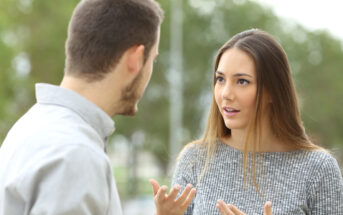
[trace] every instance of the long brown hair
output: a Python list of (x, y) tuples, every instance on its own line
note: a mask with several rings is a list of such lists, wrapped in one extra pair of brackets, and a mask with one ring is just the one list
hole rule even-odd
[(239, 49), (249, 55), (254, 61), (257, 78), (257, 83), (256, 104), (254, 116), (250, 121), (248, 132), (245, 142), (243, 163), (244, 185), (246, 182), (246, 170), (248, 153), (248, 145), (253, 143), (252, 178), (257, 191), (261, 194), (256, 181), (255, 170), (255, 164), (256, 146), (260, 144), (261, 134), (261, 116), (263, 100), (267, 93), (269, 98), (271, 99), (269, 121), (273, 132), (276, 137), (288, 144), (293, 144), (294, 148), (302, 150), (325, 150), (314, 144), (309, 140), (302, 123), (295, 88), (293, 82), (287, 57), (281, 45), (270, 35), (262, 30), (252, 29), (240, 33), (234, 36), (220, 48), (216, 58), (214, 70), (213, 83), (213, 97), (206, 129), (204, 136), (201, 140), (194, 142), (205, 144), (207, 151), (207, 156), (204, 168), (199, 178), (198, 184), (205, 173), (205, 172), (218, 144), (218, 140), (231, 135), (231, 130), (226, 126), (216, 103), (214, 95), (214, 87), (216, 83), (215, 73), (224, 52), (232, 48)]

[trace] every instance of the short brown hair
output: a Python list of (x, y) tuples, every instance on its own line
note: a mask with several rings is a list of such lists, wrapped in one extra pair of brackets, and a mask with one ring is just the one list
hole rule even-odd
[(145, 46), (144, 59), (148, 58), (151, 49), (157, 39), (157, 33), (163, 18), (163, 12), (158, 3), (153, 0), (82, 0), (75, 9), (69, 24), (68, 34), (68, 38), (66, 42), (66, 73), (75, 76), (85, 77), (90, 82), (102, 79), (104, 74), (108, 72), (110, 68), (116, 65), (124, 52), (132, 46), (141, 44)]

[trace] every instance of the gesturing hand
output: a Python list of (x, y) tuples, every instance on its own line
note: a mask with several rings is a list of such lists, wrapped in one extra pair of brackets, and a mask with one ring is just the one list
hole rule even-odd
[(154, 200), (154, 201), (156, 208), (156, 215), (183, 215), (186, 210), (188, 206), (192, 201), (194, 197), (196, 192), (196, 188), (192, 188), (192, 184), (188, 184), (178, 198), (176, 199), (178, 193), (181, 188), (180, 185), (175, 185), (171, 190), (168, 195), (166, 193), (168, 189), (166, 185), (161, 187), (160, 186), (156, 180), (150, 178), (150, 182), (153, 188)]
[[(238, 209), (233, 205), (229, 204), (227, 204), (222, 200), (218, 200), (217, 207), (222, 215), (246, 215), (243, 212)], [(271, 202), (266, 202), (266, 204), (264, 206), (264, 215), (272, 215), (272, 211)]]

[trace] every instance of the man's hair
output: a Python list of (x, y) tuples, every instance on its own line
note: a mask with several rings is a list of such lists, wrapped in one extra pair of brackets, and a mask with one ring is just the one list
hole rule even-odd
[(129, 48), (135, 45), (144, 45), (144, 63), (147, 59), (151, 49), (157, 39), (157, 34), (161, 23), (163, 19), (163, 11), (158, 3), (153, 0), (82, 0), (75, 9), (69, 24), (68, 34), (68, 38), (66, 42), (66, 74), (84, 78), (90, 82), (102, 79), (107, 72), (116, 65), (124, 52)]

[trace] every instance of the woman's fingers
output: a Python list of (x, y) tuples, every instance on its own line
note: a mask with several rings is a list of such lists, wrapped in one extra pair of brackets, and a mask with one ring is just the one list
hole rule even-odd
[(159, 183), (155, 180), (154, 179), (150, 179), (149, 181), (152, 186), (153, 190), (153, 194), (155, 197), (160, 187)]
[(264, 215), (272, 215), (272, 204), (269, 200), (268, 203), (267, 201), (264, 207)]
[(224, 204), (226, 203), (222, 200), (218, 200), (217, 208), (218, 208), (222, 215), (246, 215), (236, 207), (234, 205), (230, 204)]
[[(222, 200), (218, 200), (217, 207), (221, 214), (224, 215), (246, 215), (236, 207), (235, 206), (230, 204), (226, 205), (224, 201)], [(268, 201), (264, 206), (264, 215), (272, 215), (272, 205), (270, 201)]]
[(217, 207), (221, 214), (224, 215), (236, 215), (229, 209), (228, 204), (227, 206), (223, 200), (218, 200)]
[(168, 195), (167, 200), (175, 200), (175, 197), (176, 199), (178, 193), (181, 188), (181, 186), (179, 185), (175, 185), (172, 189)]
[(164, 185), (161, 187), (160, 187), (155, 197), (158, 203), (160, 203), (164, 202), (166, 195), (166, 191), (167, 193), (168, 187)]
[(181, 187), (180, 185), (175, 185), (171, 192), (169, 194), (166, 200), (174, 204), (175, 206), (180, 207), (180, 208), (184, 212), (192, 201), (195, 196), (196, 190), (194, 187), (193, 189), (191, 184), (188, 184), (180, 195), (178, 199), (175, 200), (179, 191), (180, 191)]
[(246, 215), (236, 207), (234, 205), (230, 204), (228, 206), (232, 212), (236, 215)]
[(192, 185), (191, 184), (187, 184), (185, 188), (182, 193), (181, 193), (179, 197), (176, 201), (177, 204), (182, 204), (186, 199), (192, 188)]
[(189, 205), (192, 201), (195, 196), (196, 192), (196, 189), (194, 188), (192, 188), (189, 193), (186, 199), (182, 204), (181, 202), (181, 208), (184, 210), (186, 210)]
[(149, 180), (153, 188), (154, 198), (154, 202), (157, 210), (156, 214), (184, 214), (188, 206), (192, 201), (194, 197), (196, 192), (195, 188), (192, 189), (192, 185), (190, 184), (187, 185), (179, 197), (178, 199), (177, 196), (181, 189), (181, 185), (175, 185), (170, 191), (168, 195), (167, 196), (168, 187), (164, 185), (160, 186), (156, 180), (152, 179)]

